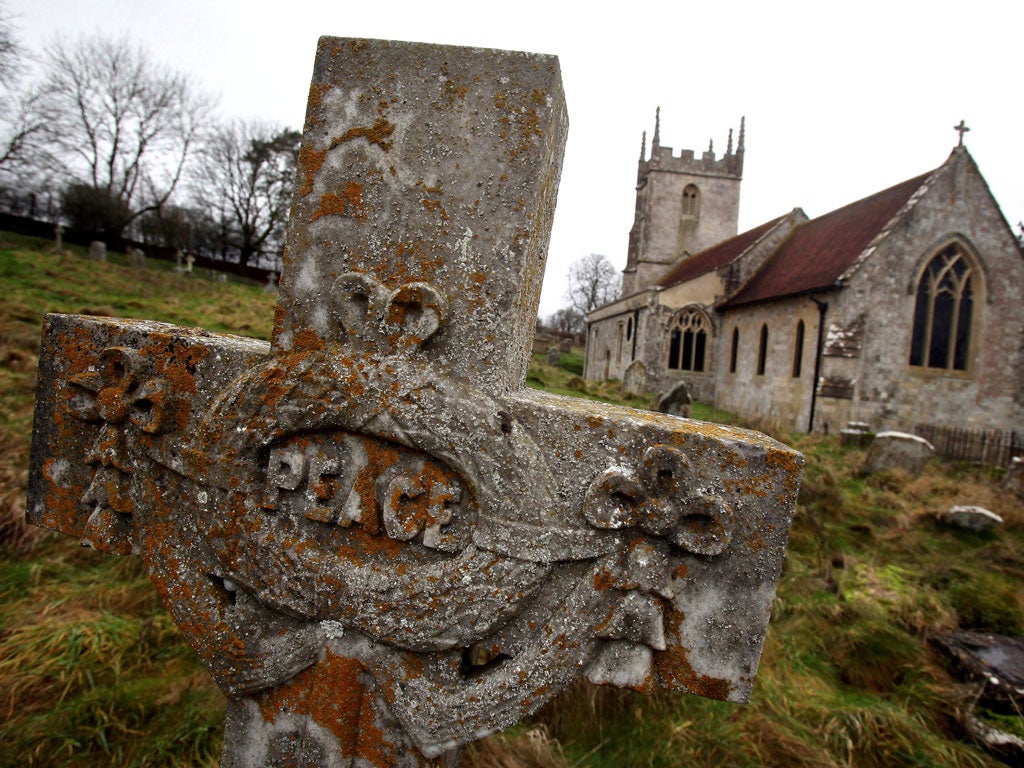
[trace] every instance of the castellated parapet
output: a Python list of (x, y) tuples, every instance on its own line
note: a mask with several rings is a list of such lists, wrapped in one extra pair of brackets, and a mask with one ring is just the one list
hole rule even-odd
[(699, 158), (694, 150), (684, 149), (674, 156), (672, 147), (660, 145), (660, 113), (659, 109), (648, 159), (645, 134), (638, 163), (636, 208), (634, 224), (630, 232), (627, 264), (623, 274), (622, 296), (627, 296), (654, 285), (673, 267), (690, 256), (737, 234), (740, 186), (745, 150), (745, 125), (741, 118), (737, 145), (733, 147), (733, 133), (730, 128), (725, 154), (717, 158), (712, 141)]

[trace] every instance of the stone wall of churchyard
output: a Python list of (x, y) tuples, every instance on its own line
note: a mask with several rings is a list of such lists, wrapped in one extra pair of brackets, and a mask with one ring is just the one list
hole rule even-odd
[[(716, 347), (715, 405), (749, 421), (786, 430), (807, 431), (814, 375), (815, 350), (818, 333), (819, 312), (816, 305), (806, 296), (755, 305), (730, 310), (721, 315)], [(764, 357), (763, 373), (759, 373), (760, 341), (763, 327), (767, 334)], [(803, 320), (803, 342), (800, 346), (799, 366), (795, 367), (797, 351), (797, 327)], [(734, 330), (737, 338), (734, 371), (731, 363)]]
[[(975, 165), (963, 154), (934, 180), (930, 188), (864, 264), (852, 275), (848, 287), (830, 309), (829, 322), (842, 329), (861, 327), (862, 339), (852, 357), (826, 356), (823, 375), (849, 379), (852, 399), (825, 410), (834, 426), (841, 426), (847, 413), (877, 429), (893, 428), (909, 430), (921, 423), (978, 428), (1024, 429), (1024, 259)], [(975, 273), (972, 330), (966, 371), (929, 369), (909, 365), (917, 282), (924, 265), (953, 242), (967, 254)]]

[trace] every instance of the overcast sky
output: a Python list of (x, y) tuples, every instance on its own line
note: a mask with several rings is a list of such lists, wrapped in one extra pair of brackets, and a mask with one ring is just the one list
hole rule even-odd
[(535, 51), (559, 55), (570, 118), (570, 129), (540, 313), (546, 316), (564, 304), (566, 271), (573, 260), (591, 252), (606, 254), (618, 268), (624, 267), (642, 130), (652, 131), (655, 106), (662, 106), (661, 145), (704, 151), (713, 138), (717, 154), (724, 151), (728, 130), (746, 115), (747, 137), (739, 223), (741, 232), (798, 206), (813, 217), (939, 166), (957, 141), (953, 127), (962, 117), (972, 129), (964, 139), (1012, 226), (1024, 217), (1024, 142), (1022, 138), (1021, 58), (1024, 6), (1020, 0), (805, 2), (794, 1), (599, 3), (521, 0), (505, 2), (319, 2), (299, 0), (5, 0), (22, 44), (38, 52), (53, 35), (129, 34), (165, 64), (188, 73), (217, 95), (225, 117), (260, 117), (301, 129), (316, 40), (321, 35), (398, 39)]

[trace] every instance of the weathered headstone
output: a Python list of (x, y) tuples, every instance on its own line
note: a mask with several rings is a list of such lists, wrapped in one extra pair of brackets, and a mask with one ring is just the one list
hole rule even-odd
[(322, 38), (313, 75), (272, 344), (140, 321), (50, 315), (44, 330), (30, 481), (29, 519), (113, 554), (140, 554), (168, 610), (228, 698), (224, 766), (454, 765), (461, 744), (513, 724), (585, 673), (591, 680), (647, 690), (660, 687), (740, 702), (750, 695), (797, 495), (802, 457), (757, 433), (540, 393), (523, 388), (567, 125), (556, 58), (541, 55), (390, 42)]
[(642, 360), (634, 360), (626, 369), (623, 375), (623, 391), (628, 394), (635, 395), (643, 394), (646, 390), (646, 382), (647, 376), (646, 367)]
[(561, 352), (557, 346), (549, 346), (546, 353), (546, 364), (556, 367), (560, 365), (561, 359)]
[(949, 509), (939, 513), (937, 517), (940, 522), (952, 526), (975, 532), (979, 532), (993, 530), (1003, 524), (1003, 519), (998, 515), (983, 507), (972, 505), (953, 505)]
[(870, 429), (870, 425), (864, 422), (853, 421), (848, 423), (847, 426), (840, 431), (840, 440), (842, 445), (849, 447), (865, 447), (871, 444), (872, 438), (872, 433)]
[(572, 344), (571, 339), (563, 338), (559, 343), (558, 347), (560, 352), (564, 354), (569, 354), (572, 350)]
[(681, 381), (674, 385), (671, 389), (660, 398), (657, 407), (659, 412), (684, 417), (689, 417), (690, 413), (690, 408), (692, 400), (685, 382)]
[(129, 266), (142, 269), (146, 269), (146, 255), (144, 251), (138, 248), (131, 246), (129, 246), (127, 253), (127, 261)]
[(90, 260), (97, 261), (107, 261), (107, 251), (106, 242), (97, 240), (91, 242), (88, 257)]
[(192, 273), (195, 260), (195, 255), (191, 253), (186, 253), (185, 258), (185, 273), (190, 274)]
[(1016, 494), (1019, 498), (1024, 499), (1024, 457), (1017, 456), (1013, 458), (1005, 476), (1003, 482), (1003, 488), (1007, 491)]
[(57, 254), (61, 254), (63, 251), (63, 235), (65, 231), (65, 227), (59, 223), (54, 226), (55, 241), (54, 245), (54, 249)]
[(871, 474), (888, 470), (902, 470), (915, 477), (921, 473), (925, 464), (934, 453), (934, 448), (927, 440), (915, 435), (894, 431), (885, 431), (877, 434), (869, 447), (862, 469), (864, 474)]

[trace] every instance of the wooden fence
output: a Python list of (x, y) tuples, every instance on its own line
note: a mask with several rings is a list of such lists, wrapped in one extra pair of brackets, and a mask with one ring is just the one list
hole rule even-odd
[(949, 458), (1003, 466), (1008, 466), (1015, 456), (1024, 455), (1024, 439), (1014, 431), (991, 429), (976, 429), (918, 424), (914, 429), (915, 434), (928, 440), (934, 447), (937, 454)]

